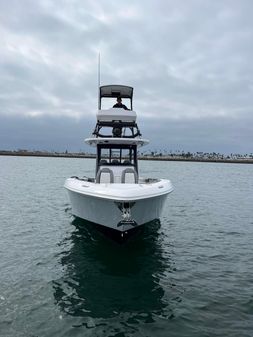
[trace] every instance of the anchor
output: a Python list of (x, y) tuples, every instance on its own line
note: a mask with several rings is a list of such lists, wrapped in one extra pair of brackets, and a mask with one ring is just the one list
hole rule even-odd
[(122, 203), (118, 202), (114, 202), (122, 213), (122, 220), (117, 224), (117, 228), (118, 227), (126, 225), (137, 226), (137, 225), (136, 221), (133, 220), (131, 214), (131, 208), (134, 206), (135, 202), (129, 203), (131, 202)]

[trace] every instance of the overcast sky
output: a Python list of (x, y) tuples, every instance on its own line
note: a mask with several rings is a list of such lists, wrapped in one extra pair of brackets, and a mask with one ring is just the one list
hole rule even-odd
[(134, 1), (90, 0), (56, 1), (48, 0), (0, 0), (0, 143), (0, 149), (14, 149), (18, 148), (73, 151), (88, 150), (82, 140), (89, 136), (95, 124), (95, 115), (97, 107), (97, 54), (101, 52), (101, 84), (124, 84), (134, 86), (134, 105), (143, 136), (151, 141), (150, 149), (220, 152), (249, 153), (253, 151), (253, 0), (247, 0), (157, 0)]

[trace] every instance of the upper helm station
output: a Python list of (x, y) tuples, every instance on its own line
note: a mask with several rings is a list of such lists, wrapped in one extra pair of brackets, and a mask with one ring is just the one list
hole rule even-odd
[[(99, 87), (97, 122), (93, 134), (93, 138), (86, 139), (87, 144), (97, 147), (97, 156), (96, 175), (98, 176), (102, 170), (108, 170), (108, 174), (113, 169), (114, 176), (117, 170), (118, 171), (126, 170), (135, 172), (134, 180), (137, 182), (138, 176), (137, 147), (147, 144), (147, 140), (141, 139), (141, 134), (136, 122), (137, 117), (135, 111), (133, 111), (133, 88), (128, 86), (120, 85), (107, 85)], [(102, 99), (113, 98), (119, 102), (118, 98), (124, 99), (128, 99), (129, 106), (128, 107), (116, 104), (116, 107), (112, 107), (108, 109), (102, 109)]]
[[(134, 138), (141, 135), (136, 122), (136, 112), (133, 111), (133, 88), (128, 86), (118, 85), (108, 85), (104, 86), (101, 86), (99, 90), (99, 97), (97, 117), (97, 123), (93, 135), (96, 137), (103, 137), (130, 138)], [(128, 99), (130, 102), (130, 106), (129, 110), (125, 105), (122, 104), (122, 107), (113, 107), (107, 110), (101, 109), (102, 103), (103, 98), (115, 98)], [(110, 134), (103, 133), (109, 128)]]

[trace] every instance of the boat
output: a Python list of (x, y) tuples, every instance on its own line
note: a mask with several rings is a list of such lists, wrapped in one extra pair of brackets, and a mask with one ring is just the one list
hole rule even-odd
[[(96, 125), (91, 138), (84, 139), (87, 144), (96, 148), (96, 164), (94, 177), (80, 177), (74, 176), (66, 180), (64, 186), (67, 190), (71, 203), (73, 215), (112, 231), (121, 237), (128, 235), (136, 229), (160, 217), (166, 201), (167, 195), (173, 191), (173, 187), (170, 180), (157, 178), (145, 178), (140, 176), (138, 165), (138, 149), (150, 142), (143, 138), (137, 124), (137, 115), (133, 108), (133, 87), (122, 85), (104, 85), (99, 87), (98, 108)], [(106, 109), (102, 109), (102, 101), (114, 98), (128, 99), (130, 103), (130, 109), (119, 107)]]

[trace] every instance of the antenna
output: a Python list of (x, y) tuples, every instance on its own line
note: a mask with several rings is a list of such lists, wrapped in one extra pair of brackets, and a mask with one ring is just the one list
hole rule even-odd
[(98, 109), (101, 109), (100, 92), (100, 53), (98, 53)]

